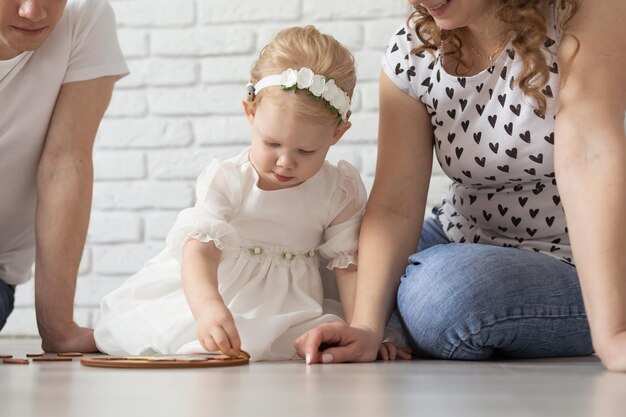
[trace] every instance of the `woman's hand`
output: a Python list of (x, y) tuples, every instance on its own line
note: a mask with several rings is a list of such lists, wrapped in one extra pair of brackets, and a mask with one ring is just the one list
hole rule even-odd
[[(363, 362), (368, 362), (376, 360), (382, 337), (372, 329), (358, 326), (350, 326), (344, 323), (325, 323), (305, 333), (294, 342), (298, 355), (305, 359), (307, 364), (318, 363)], [(326, 348), (323, 346), (331, 346)]]
[(231, 313), (222, 301), (218, 300), (214, 300), (206, 304), (196, 319), (197, 323), (198, 337), (201, 344), (209, 352), (220, 351), (229, 356), (238, 356), (241, 350), (241, 341)]
[(592, 334), (595, 349), (598, 356), (608, 371), (621, 372), (626, 372), (626, 331), (623, 331), (609, 337), (596, 337)]

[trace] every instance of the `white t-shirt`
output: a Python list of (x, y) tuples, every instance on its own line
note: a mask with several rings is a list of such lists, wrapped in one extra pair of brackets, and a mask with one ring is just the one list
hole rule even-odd
[(554, 14), (548, 20), (546, 37), (543, 50), (550, 69), (548, 83), (542, 90), (546, 98), (546, 114), (542, 117), (535, 113), (534, 101), (525, 96), (518, 87), (512, 88), (512, 79), (519, 73), (522, 63), (509, 42), (492, 67), (472, 76), (465, 77), (448, 74), (442, 65), (442, 54), (438, 50), (434, 57), (427, 52), (417, 54), (411, 51), (421, 44), (413, 28), (403, 24), (392, 37), (383, 60), (384, 73), (405, 93), (424, 104), (430, 116), (433, 130), (435, 154), (443, 170), (452, 181), (437, 214), (451, 242), (489, 244), (536, 251), (573, 264), (566, 222), (557, 187), (554, 170), (554, 126), (559, 80), (556, 52), (560, 39)]
[(0, 60), (0, 279), (10, 284), (20, 284), (29, 278), (35, 250), (34, 228), (36, 199), (36, 172), (57, 97), (62, 84), (114, 75), (122, 76), (129, 73), (118, 43), (114, 14), (111, 7), (105, 0), (68, 0), (64, 13), (57, 26), (43, 45), (35, 51), (25, 52), (10, 60)]

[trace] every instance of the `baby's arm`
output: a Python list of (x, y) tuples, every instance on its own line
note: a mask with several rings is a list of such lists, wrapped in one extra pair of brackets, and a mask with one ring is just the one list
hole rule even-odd
[(340, 300), (344, 311), (345, 319), (347, 323), (351, 322), (353, 313), (356, 293), (356, 286), (357, 268), (354, 264), (350, 264), (347, 268), (335, 268), (333, 269), (338, 287)]
[(219, 350), (228, 355), (236, 356), (241, 349), (241, 342), (232, 315), (226, 306), (218, 290), (217, 273), (221, 252), (212, 241), (205, 243), (191, 238), (184, 246), (181, 264), (182, 284), (187, 301), (198, 326), (198, 338), (203, 347), (210, 352)]

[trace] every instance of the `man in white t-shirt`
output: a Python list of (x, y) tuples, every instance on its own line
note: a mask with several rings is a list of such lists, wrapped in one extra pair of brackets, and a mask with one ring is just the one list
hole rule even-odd
[(15, 286), (30, 279), (33, 261), (35, 265), (35, 292), (37, 319), (43, 349), (47, 351), (96, 351), (91, 329), (81, 328), (73, 321), (73, 303), (77, 273), (87, 232), (93, 185), (92, 150), (97, 129), (110, 100), (115, 81), (128, 72), (118, 43), (113, 12), (106, 0), (0, 0), (0, 329), (12, 310)]

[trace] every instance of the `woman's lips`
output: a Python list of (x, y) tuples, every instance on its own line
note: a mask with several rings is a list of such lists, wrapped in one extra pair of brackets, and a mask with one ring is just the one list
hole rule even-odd
[(442, 15), (447, 9), (448, 4), (452, 0), (446, 0), (448, 1), (438, 2), (438, 3), (431, 6), (427, 6), (422, 3), (422, 6), (426, 8), (428, 12), (431, 16), (436, 17)]

